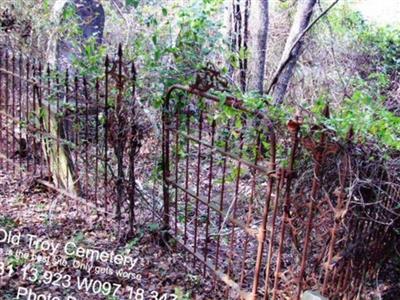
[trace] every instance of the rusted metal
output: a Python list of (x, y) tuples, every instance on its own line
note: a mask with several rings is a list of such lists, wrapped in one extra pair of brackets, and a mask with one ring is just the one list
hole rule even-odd
[[(192, 86), (174, 85), (168, 89), (162, 109), (162, 182), (163, 212), (154, 210), (152, 215), (160, 218), (164, 228), (186, 252), (192, 271), (214, 278), (214, 284), (224, 284), (233, 291), (226, 291), (226, 298), (258, 299), (299, 299), (305, 289), (319, 289), (325, 297), (350, 299), (364, 290), (364, 282), (375, 278), (381, 254), (387, 253), (390, 246), (396, 242), (396, 236), (385, 222), (392, 221), (399, 191), (396, 175), (378, 170), (377, 191), (373, 198), (379, 205), (356, 203), (351, 188), (354, 164), (368, 161), (368, 156), (358, 151), (360, 146), (350, 142), (353, 132), (344, 143), (335, 133), (320, 125), (308, 124), (309, 131), (299, 116), (289, 122), (287, 128), (269, 118), (267, 112), (249, 109), (243, 101), (227, 94), (227, 82), (213, 66), (209, 65), (196, 77), (196, 81)], [(116, 55), (105, 59), (103, 76), (93, 78), (81, 76), (75, 69), (61, 74), (57, 69), (9, 51), (0, 51), (0, 165), (7, 170), (16, 171), (19, 177), (32, 176), (41, 184), (98, 213), (117, 218), (129, 218), (130, 237), (134, 233), (144, 201), (138, 201), (137, 168), (142, 167), (137, 158), (141, 144), (140, 111), (136, 109), (136, 71), (134, 63), (124, 63), (122, 45)], [(63, 165), (69, 158), (73, 172), (68, 179), (69, 183), (83, 183), (79, 193), (70, 192), (55, 175), (62, 173)], [(53, 146), (54, 155), (47, 155)], [(138, 174), (146, 180), (148, 174)], [(378, 223), (373, 216), (382, 217)]]
[[(259, 231), (250, 228), (253, 218), (253, 202), (256, 197), (260, 197), (259, 191), (256, 192), (256, 177), (265, 176), (265, 180), (271, 182), (275, 172), (274, 164), (269, 163), (269, 167), (258, 165), (259, 155), (265, 156), (261, 152), (259, 136), (252, 141), (257, 148), (253, 163), (244, 157), (244, 140), (248, 130), (246, 117), (242, 118), (243, 127), (234, 143), (238, 153), (229, 150), (230, 125), (236, 121), (229, 121), (225, 128), (228, 132), (221, 141), (221, 131), (215, 120), (210, 123), (205, 121), (207, 117), (213, 119), (211, 106), (219, 102), (219, 98), (196, 88), (199, 84), (189, 87), (175, 85), (169, 89), (166, 100), (169, 104), (168, 112), (172, 109), (170, 101), (173, 91), (178, 90), (187, 92), (190, 100), (190, 94), (201, 97), (207, 110), (203, 112), (201, 103), (198, 113), (197, 125), (190, 128), (187, 124), (185, 130), (179, 130), (176, 126), (172, 127), (168, 125), (175, 119), (179, 117), (176, 113), (164, 113), (164, 116), (169, 116), (170, 120), (164, 119), (164, 130), (186, 138), (186, 158), (183, 169), (176, 166), (174, 172), (181, 172), (179, 177), (175, 174), (165, 179), (170, 187), (179, 188), (182, 193), (178, 199), (183, 199), (185, 207), (189, 206), (188, 202), (193, 202), (194, 210), (192, 217), (185, 212), (184, 224), (183, 245), (187, 248), (192, 245), (191, 252), (195, 257), (194, 261), (199, 261), (203, 266), (203, 273), (210, 263), (214, 274), (222, 269), (227, 269), (226, 275), (234, 281), (239, 288), (244, 284), (247, 272), (251, 272), (254, 279), (247, 295), (251, 299), (256, 299), (259, 295), (259, 278), (264, 254), (265, 232), (268, 220), (269, 205), (265, 205), (264, 217)], [(267, 118), (258, 112), (251, 113), (239, 100), (228, 97), (225, 102), (226, 105), (257, 118), (261, 117), (264, 128), (270, 142), (275, 140), (271, 123)], [(251, 170), (250, 192), (245, 220), (239, 220), (238, 209), (242, 210), (242, 190), (244, 186), (241, 179), (244, 173), (244, 168)], [(216, 240), (214, 244), (216, 248), (213, 252), (214, 259), (209, 261), (210, 244), (211, 210), (217, 214)], [(247, 268), (246, 260), (254, 258), (248, 255), (249, 245), (254, 243), (254, 239), (258, 243), (257, 264), (256, 268), (251, 271)], [(201, 187), (202, 181), (201, 174), (204, 155), (209, 156), (209, 164), (207, 168), (207, 188), (203, 196)], [(228, 235), (230, 241), (221, 243), (221, 231), (226, 229), (227, 222), (231, 224)], [(242, 232), (247, 234), (243, 237), (244, 247), (242, 254), (238, 254), (237, 235), (241, 236)], [(176, 142), (180, 140), (175, 137), (174, 141), (165, 141), (165, 151), (170, 147), (176, 147)], [(204, 232), (199, 230), (202, 223), (199, 218), (201, 208), (204, 213)], [(225, 199), (227, 193), (232, 193), (232, 198), (227, 203), (230, 208), (226, 208)], [(221, 183), (215, 185), (215, 174), (220, 173)], [(189, 162), (194, 163), (195, 167), (192, 171), (195, 176), (190, 178), (189, 168), (193, 165)], [(214, 163), (216, 154), (223, 158), (218, 165)], [(182, 174), (184, 178), (184, 186), (180, 185), (177, 180)], [(272, 192), (272, 188), (270, 188), (265, 201), (269, 203)], [(243, 260), (238, 267), (236, 259), (237, 255), (241, 255)], [(227, 174), (234, 177), (233, 183), (227, 183)], [(197, 152), (195, 158), (190, 158), (193, 147)], [(270, 155), (274, 156), (276, 146), (273, 144)], [(188, 231), (193, 231), (193, 239), (188, 238)], [(215, 144), (217, 140), (223, 143), (222, 147)], [(218, 192), (218, 197), (213, 192), (215, 188)], [(191, 185), (195, 190), (189, 189)], [(264, 229), (264, 237), (261, 236)]]
[[(175, 118), (175, 173), (176, 177), (175, 178), (175, 182), (179, 181), (178, 175), (179, 176), (178, 168), (179, 168), (180, 145), (179, 142), (179, 130), (180, 124), (179, 111), (176, 112), (177, 116)], [(175, 194), (174, 209), (175, 213), (174, 224), (175, 235), (177, 235), (178, 229), (178, 201), (179, 191), (177, 186), (175, 189)]]
[[(296, 299), (300, 300), (300, 297), (303, 290), (302, 286), (303, 284), (303, 276), (305, 271), (306, 263), (308, 255), (308, 251), (310, 240), (311, 231), (313, 226), (314, 211), (316, 204), (317, 200), (316, 199), (317, 193), (320, 187), (320, 176), (322, 165), (325, 159), (326, 155), (326, 134), (324, 130), (321, 134), (320, 140), (318, 145), (314, 151), (313, 155), (314, 163), (313, 175), (311, 192), (308, 207), (308, 212), (305, 238), (302, 256), (300, 266), (300, 270), (298, 280), (298, 287), (297, 292)], [(328, 117), (328, 113), (326, 113), (324, 117)], [(328, 105), (325, 110), (328, 111)]]
[(169, 98), (168, 93), (163, 106), (162, 117), (162, 146), (163, 150), (162, 154), (163, 170), (163, 228), (167, 230), (170, 228), (170, 197), (169, 182), (168, 178), (170, 177), (170, 156), (169, 158), (170, 149), (169, 144), (170, 146), (170, 134), (168, 128), (170, 125), (170, 117), (168, 116), (169, 110)]
[(133, 61), (131, 64), (131, 89), (132, 87), (131, 98), (132, 103), (131, 110), (131, 128), (130, 157), (129, 155), (130, 161), (129, 179), (130, 185), (129, 199), (130, 203), (129, 207), (130, 219), (130, 233), (133, 234), (134, 227), (136, 219), (135, 218), (136, 194), (136, 172), (135, 168), (136, 164), (136, 156), (138, 149), (138, 130), (136, 122), (136, 94), (137, 74), (135, 64)]
[[(14, 75), (12, 75), (12, 79), (11, 94), (12, 94), (11, 99), (12, 102), (11, 107), (11, 113), (12, 117), (11, 124), (12, 122), (11, 129), (13, 134), (12, 135), (12, 148), (11, 152), (13, 156), (16, 151), (15, 147), (16, 143), (16, 139), (14, 135), (15, 131), (16, 124), (15, 120), (16, 110), (16, 80)], [(12, 73), (16, 75), (16, 59), (14, 54), (13, 54), (11, 59), (12, 63)], [(15, 174), (15, 166), (13, 163), (13, 174)]]
[(89, 137), (89, 114), (88, 109), (90, 98), (88, 89), (88, 85), (86, 77), (84, 77), (83, 80), (84, 91), (85, 101), (85, 109), (84, 130), (84, 148), (85, 148), (84, 152), (85, 160), (84, 164), (85, 190), (85, 195), (89, 194), (88, 186), (89, 188), (89, 141), (88, 143)]
[[(271, 233), (269, 239), (269, 245), (267, 254), (267, 258), (265, 276), (265, 282), (264, 299), (269, 299), (269, 280), (271, 269), (273, 253), (273, 249), (275, 240), (276, 225), (276, 221), (278, 213), (279, 202), (281, 189), (281, 186), (283, 182), (284, 173), (282, 169), (278, 169), (277, 174), (278, 180), (276, 186), (276, 190), (273, 213), (272, 218), (272, 224)], [(277, 155), (271, 155), (273, 163), (271, 167), (276, 169), (275, 160)], [(272, 177), (271, 180), (275, 180)], [(271, 183), (271, 189), (272, 187), (272, 181)]]
[[(65, 118), (64, 124), (62, 125), (61, 134), (61, 138), (63, 139), (65, 138), (69, 143), (72, 139), (71, 138), (71, 129), (69, 116), (64, 116)], [(69, 107), (70, 85), (70, 75), (68, 67), (65, 71), (64, 88), (65, 97), (65, 101), (64, 106), (65, 106)], [(66, 176), (67, 187), (71, 186), (70, 185), (70, 181), (73, 179), (71, 178), (70, 177), (70, 172), (67, 171)], [(66, 144), (61, 145), (61, 146), (63, 150), (68, 145)]]
[[(4, 73), (0, 72), (0, 110), (2, 110), (4, 109), (3, 100), (3, 74)], [(0, 115), (0, 148), (3, 152), (3, 129), (5, 126), (3, 126), (3, 118), (1, 114)], [(2, 69), (3, 65), (3, 52), (4, 51), (0, 50), (0, 69)], [(0, 165), (3, 165), (3, 160), (4, 159), (0, 158)]]
[[(257, 255), (256, 259), (255, 272), (253, 283), (252, 294), (255, 299), (257, 296), (257, 292), (259, 284), (259, 279), (261, 271), (262, 255), (263, 257), (265, 238), (266, 240), (266, 228), (268, 220), (268, 215), (270, 204), (275, 178), (271, 176), (268, 180), (267, 196), (265, 202), (263, 211), (262, 222), (259, 228), (258, 237), (257, 235), (258, 242)], [(271, 152), (270, 153), (270, 161), (269, 165), (270, 169), (269, 171), (275, 173), (276, 159), (276, 139), (275, 134), (272, 130), (270, 133)], [(267, 287), (267, 282), (265, 284)]]
[[(47, 122), (46, 129), (49, 133), (51, 130), (51, 120), (52, 116), (51, 101), (52, 96), (51, 87), (52, 83), (51, 78), (51, 71), (50, 66), (51, 65), (47, 64), (46, 72), (47, 82), (47, 92), (46, 96), (48, 100), (47, 103), (47, 118), (46, 122)], [(54, 148), (54, 140), (50, 141), (48, 139), (48, 143), (45, 151), (49, 152), (52, 147)], [(51, 163), (53, 163), (52, 159), (47, 158), (47, 169), (51, 174)]]
[[(115, 156), (110, 151), (110, 111), (114, 112), (115, 107), (109, 105), (112, 97), (110, 90), (115, 88), (119, 89), (119, 103), (129, 108), (129, 119), (134, 120), (134, 106), (127, 92), (132, 88), (132, 98), (134, 102), (135, 77), (129, 87), (121, 83), (125, 77), (136, 76), (133, 64), (131, 73), (123, 68), (123, 55), (120, 47), (118, 60), (106, 59), (104, 78), (89, 78), (79, 75), (80, 72), (67, 70), (63, 73), (50, 67), (23, 55), (16, 55), (11, 51), (2, 50), (0, 54), (0, 153), (0, 163), (5, 169), (17, 172), (20, 178), (29, 175), (42, 182), (47, 182), (47, 186), (73, 200), (85, 200), (89, 209), (96, 208), (100, 212), (115, 216), (110, 208), (115, 208), (117, 203), (109, 201), (117, 195)], [(135, 180), (134, 163), (123, 168), (126, 173), (130, 172), (129, 178), (130, 188), (122, 182), (130, 201), (134, 203)], [(133, 228), (134, 205), (124, 213), (124, 217), (130, 218), (131, 226)], [(138, 146), (122, 159), (133, 161), (138, 153)], [(79, 186), (76, 194), (67, 189), (71, 184)], [(63, 173), (66, 177), (66, 186), (58, 179)], [(66, 162), (72, 169), (64, 174)], [(117, 70), (117, 80), (114, 80), (115, 70)], [(140, 141), (134, 141), (139, 146)], [(115, 68), (119, 63), (120, 69)], [(105, 201), (100, 203), (100, 198)], [(122, 122), (124, 129), (126, 124)], [(136, 129), (132, 127), (132, 133)]]
[[(38, 109), (37, 105), (38, 99), (37, 86), (35, 83), (32, 87), (32, 107), (29, 118), (28, 122), (33, 124), (31, 125), (35, 127), (37, 128), (38, 114)], [(40, 149), (38, 149), (38, 145), (36, 139), (37, 135), (35, 132), (32, 137), (33, 159), (33, 174), (36, 175), (37, 173), (38, 161), (37, 159), (39, 155), (38, 151), (40, 151)], [(38, 76), (37, 71), (37, 63), (35, 60), (32, 65), (32, 74), (35, 78)], [(39, 130), (37, 131), (40, 131), (40, 127)]]
[[(230, 217), (229, 212), (224, 210), (219, 209), (218, 207), (212, 204), (209, 204), (209, 208), (210, 208), (214, 211), (245, 231), (249, 236), (255, 237), (257, 233), (257, 231), (248, 227), (242, 222), (232, 217)], [(167, 182), (174, 187), (178, 188), (180, 190), (193, 198), (200, 203), (206, 206), (208, 201), (206, 197), (197, 196), (197, 194), (195, 191), (186, 189), (182, 186), (178, 184), (172, 179), (167, 179)]]
[[(247, 214), (246, 221), (246, 226), (250, 226), (253, 218), (254, 202), (255, 190), (256, 186), (257, 170), (254, 170), (252, 176), (251, 185), (251, 189), (249, 201)], [(242, 286), (244, 281), (245, 275), (249, 243), (249, 236), (246, 235), (245, 239), (243, 260), (242, 262), (240, 280), (240, 286)], [(257, 131), (257, 136), (256, 141), (254, 146), (255, 148), (255, 155), (254, 164), (257, 165), (259, 160), (261, 148), (260, 133), (261, 132)], [(258, 287), (258, 280), (253, 286), (256, 291)], [(259, 276), (256, 275), (259, 274), (258, 270), (256, 270), (256, 274), (255, 278)]]
[[(26, 83), (26, 93), (25, 102), (26, 108), (25, 113), (25, 121), (26, 125), (27, 125), (31, 124), (29, 122), (30, 115), (29, 117), (30, 98), (29, 94), (30, 86), (27, 80)], [(30, 78), (30, 60), (27, 60), (26, 65), (26, 79)], [(28, 153), (27, 152), (26, 159), (26, 168), (29, 173), (29, 168), (30, 162)], [(30, 138), (29, 131), (27, 131), (26, 136), (26, 141), (28, 147), (30, 140)]]
[[(190, 161), (188, 153), (189, 153), (190, 149), (190, 140), (187, 136), (191, 135), (190, 134), (190, 115), (186, 113), (186, 138), (185, 136), (186, 145), (185, 152), (186, 150), (185, 169), (185, 190), (189, 190), (189, 165)], [(186, 221), (188, 217), (188, 197), (189, 199), (188, 193), (185, 193), (184, 200), (184, 217)], [(185, 245), (187, 241), (187, 222), (184, 222), (184, 237), (183, 241)]]
[[(214, 160), (212, 155), (211, 154), (210, 161), (208, 175), (208, 181), (207, 202), (207, 210), (205, 236), (205, 247), (204, 251), (205, 263), (203, 273), (204, 276), (205, 274), (208, 255), (209, 233), (210, 208), (211, 194), (213, 186), (212, 184), (213, 182), (213, 172)], [(214, 120), (212, 121), (211, 130), (211, 147), (214, 147), (215, 139), (215, 135), (216, 121)]]
[[(303, 122), (298, 116), (288, 123), (288, 128), (278, 134), (274, 123), (260, 111), (251, 111), (238, 99), (227, 95), (222, 105), (233, 109), (239, 113), (226, 123), (215, 121), (222, 110), (221, 97), (213, 94), (212, 82), (197, 82), (207, 80), (207, 76), (198, 76), (196, 83), (188, 87), (178, 84), (168, 88), (163, 109), (164, 201), (164, 228), (174, 230), (170, 233), (192, 254), (194, 267), (200, 262), (202, 274), (208, 268), (216, 279), (222, 277), (215, 274), (223, 272), (242, 290), (246, 290), (251, 299), (279, 299), (284, 298), (299, 299), (306, 288), (320, 288), (324, 295), (351, 295), (354, 291), (352, 284), (361, 284), (360, 278), (365, 278), (373, 269), (371, 264), (360, 265), (361, 272), (355, 273), (351, 266), (352, 260), (346, 260), (342, 267), (334, 262), (340, 244), (347, 243), (360, 238), (360, 230), (350, 224), (349, 241), (337, 238), (348, 220), (342, 215), (345, 208), (346, 167), (340, 171), (337, 184), (337, 201), (330, 211), (325, 212), (328, 196), (322, 193), (327, 187), (321, 180), (325, 160), (337, 159), (339, 145), (330, 139), (330, 132), (322, 126), (311, 126), (311, 132), (320, 137), (318, 143), (299, 133)], [(296, 176), (296, 161), (308, 156), (314, 157), (314, 165), (310, 179), (305, 180)], [(256, 135), (251, 136), (252, 129), (262, 133), (265, 137), (261, 149), (267, 147), (268, 151), (258, 150), (252, 162), (249, 158), (247, 149), (257, 142)], [(172, 167), (166, 159), (173, 148), (177, 156), (178, 150), (186, 152), (183, 162), (176, 156)], [(175, 191), (173, 201), (175, 217), (170, 219), (170, 192)], [(372, 226), (361, 223), (363, 232), (370, 232)], [(332, 227), (326, 231), (321, 222), (332, 222)], [(318, 252), (318, 260), (310, 259), (310, 251)], [(178, 219), (181, 202), (184, 209), (184, 218)], [(255, 127), (245, 124), (253, 119), (259, 120)], [(375, 232), (366, 239), (370, 242), (378, 238)], [(325, 273), (321, 281), (317, 280), (316, 272)], [(297, 203), (295, 199), (308, 199), (306, 204)], [(238, 118), (242, 120), (240, 128), (235, 124)], [(327, 242), (321, 242), (327, 235), (331, 236)], [(185, 126), (181, 126), (180, 120), (185, 120)], [(289, 151), (282, 154), (282, 147)], [(253, 175), (247, 178), (246, 171)], [(325, 248), (318, 248), (323, 243)], [(180, 148), (183, 140), (185, 146)]]
[(332, 208), (334, 216), (334, 225), (331, 231), (331, 235), (330, 240), (327, 261), (325, 265), (325, 271), (323, 284), (322, 291), (323, 294), (327, 294), (328, 283), (330, 279), (330, 275), (333, 267), (332, 263), (334, 252), (334, 247), (336, 243), (336, 238), (338, 234), (338, 230), (341, 222), (342, 222), (346, 212), (345, 201), (346, 194), (345, 193), (345, 184), (347, 179), (349, 166), (348, 167), (349, 161), (348, 163), (349, 157), (345, 154), (343, 154), (340, 167), (339, 180), (340, 186), (336, 192), (337, 202), (336, 206)]
[(291, 200), (291, 193), (293, 177), (294, 167), (295, 158), (298, 150), (300, 125), (298, 118), (294, 120), (290, 120), (288, 125), (288, 129), (290, 133), (291, 141), (291, 147), (289, 161), (287, 171), (285, 171), (286, 178), (286, 182), (285, 197), (283, 209), (283, 218), (281, 224), (278, 252), (277, 258), (276, 267), (274, 278), (274, 285), (273, 290), (272, 299), (275, 300), (278, 296), (281, 271), (280, 272), (281, 267), (283, 252), (283, 247), (285, 243), (285, 239), (286, 227), (289, 221), (290, 210)]
[[(22, 86), (22, 81), (21, 79), (23, 75), (23, 59), (22, 55), (19, 55), (18, 65), (19, 73), (18, 71), (19, 76), (18, 81), (18, 115), (19, 123), (18, 121), (19, 126), (18, 130), (19, 130), (19, 162), (19, 176), (21, 180), (22, 178), (22, 162), (24, 154), (25, 149), (22, 148), (24, 148), (24, 144), (25, 138), (23, 141), (22, 134), (22, 124), (21, 120), (23, 120), (23, 116), (22, 105), (23, 101), (22, 97), (23, 93)], [(0, 132), (1, 130), (1, 123), (0, 121)], [(1, 81), (0, 83), (0, 88), (1, 86)], [(1, 99), (1, 95), (0, 93), (0, 97)], [(1, 137), (0, 135), (0, 139), (1, 141)], [(0, 66), (1, 68), (1, 63)], [(1, 102), (0, 105), (1, 107)]]
[[(242, 169), (242, 164), (241, 160), (243, 155), (243, 148), (244, 142), (243, 138), (244, 134), (242, 129), (239, 134), (239, 159), (241, 159), (237, 161), (237, 166), (234, 172), (237, 172), (235, 180), (234, 194), (233, 199), (233, 219), (236, 219), (238, 206), (239, 194), (239, 190), (241, 181), (240, 180)], [(233, 259), (235, 249), (236, 241), (235, 235), (236, 233), (236, 229), (233, 225), (230, 234), (230, 239), (228, 255), (228, 262), (227, 273), (229, 277), (233, 271), (232, 269)]]
[[(219, 203), (219, 211), (223, 211), (224, 204), (225, 190), (226, 173), (227, 167), (227, 158), (225, 155), (222, 160), (223, 162), (222, 176), (221, 183), (221, 189)], [(219, 263), (220, 249), (220, 235), (218, 235), (217, 238), (216, 252), (215, 261), (215, 265), (218, 270)], [(229, 147), (228, 143), (229, 139), (227, 134), (226, 133), (224, 140), (224, 152), (227, 152)], [(222, 228), (221, 229), (223, 218), (223, 214), (219, 214), (218, 223), (218, 232), (220, 232)], [(228, 124), (226, 126), (226, 132), (230, 132), (230, 123), (228, 120)], [(189, 151), (188, 149), (187, 152)]]
[[(201, 149), (202, 144), (198, 144), (197, 158), (196, 169), (196, 190), (195, 207), (194, 228), (194, 252), (197, 252), (198, 234), (199, 202), (200, 183), (201, 159), (202, 152)], [(203, 111), (201, 107), (200, 110), (200, 114), (198, 128), (198, 139), (200, 140), (202, 139), (203, 129)], [(196, 260), (194, 260), (194, 268), (195, 266)]]
[[(10, 83), (9, 74), (6, 74), (5, 83), (5, 105), (4, 107), (7, 114), (9, 113), (9, 87)], [(6, 158), (7, 158), (6, 165), (6, 171), (10, 170), (9, 169), (9, 163), (8, 159), (10, 158), (9, 149), (9, 138), (10, 140), (9, 134), (7, 129), (5, 134)], [(9, 55), (8, 51), (6, 51), (5, 58), (5, 67), (8, 71), (9, 69)], [(7, 122), (8, 124), (8, 120), (6, 120), (6, 124)], [(5, 125), (7, 126), (9, 124)]]
[(108, 212), (108, 178), (108, 141), (109, 119), (109, 108), (108, 104), (109, 90), (109, 72), (110, 62), (108, 54), (105, 59), (105, 63), (104, 65), (105, 69), (104, 74), (105, 72), (105, 77), (104, 82), (105, 86), (104, 107), (104, 125), (103, 123), (104, 131), (104, 158), (103, 162), (104, 166), (104, 199), (105, 211)]
[[(96, 78), (95, 87), (96, 110), (95, 115), (95, 144), (98, 145), (99, 143), (99, 111), (100, 113), (99, 106), (99, 80), (97, 79)], [(95, 154), (95, 164), (94, 185), (94, 200), (97, 207), (99, 205), (98, 201), (99, 175), (99, 149), (100, 148), (96, 147)]]

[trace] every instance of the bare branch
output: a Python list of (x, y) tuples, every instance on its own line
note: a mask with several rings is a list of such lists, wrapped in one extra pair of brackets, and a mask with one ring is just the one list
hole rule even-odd
[(274, 75), (272, 78), (271, 84), (269, 86), (267, 90), (267, 94), (269, 94), (274, 85), (276, 84), (280, 75), (284, 69), (290, 61), (292, 57), (292, 53), (295, 48), (299, 43), (308, 31), (325, 15), (340, 1), (336, 0), (328, 7), (312, 22), (300, 33), (298, 37), (294, 42), (290, 49), (288, 56), (282, 62), (279, 66)]

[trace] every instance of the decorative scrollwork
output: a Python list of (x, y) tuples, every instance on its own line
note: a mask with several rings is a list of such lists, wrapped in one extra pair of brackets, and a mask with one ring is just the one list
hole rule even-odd
[(228, 87), (228, 83), (227, 79), (222, 76), (221, 73), (212, 63), (208, 62), (206, 66), (200, 70), (197, 74), (195, 83), (190, 86), (193, 90), (194, 89), (198, 90), (202, 92), (206, 92), (212, 89), (219, 91), (226, 91)]

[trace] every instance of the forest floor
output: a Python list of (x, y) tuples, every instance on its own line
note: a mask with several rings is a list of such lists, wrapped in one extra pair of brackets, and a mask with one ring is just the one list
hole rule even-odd
[[(73, 296), (77, 299), (104, 299), (108, 300), (143, 299), (171, 300), (176, 299), (225, 299), (221, 282), (216, 285), (212, 279), (208, 280), (198, 276), (191, 266), (184, 266), (182, 254), (162, 245), (159, 232), (150, 225), (138, 227), (132, 237), (121, 236), (119, 226), (115, 220), (89, 212), (61, 195), (55, 193), (40, 185), (33, 178), (27, 182), (26, 178), (21, 179), (0, 168), (0, 228), (11, 234), (21, 233), (21, 240), (18, 244), (0, 243), (0, 262), (13, 268), (13, 273), (5, 272), (0, 278), (0, 300), (14, 299), (19, 289), (25, 288), (39, 295), (44, 294), (63, 299)], [(126, 279), (116, 273), (118, 266), (112, 264), (108, 266), (115, 272), (95, 274), (96, 261), (92, 270), (84, 267), (89, 266), (84, 258), (80, 261), (77, 257), (65, 257), (66, 264), (55, 263), (56, 259), (51, 249), (34, 247), (28, 243), (31, 236), (35, 236), (35, 241), (64, 245), (72, 241), (86, 249), (97, 249), (111, 253), (118, 253), (138, 259), (134, 268), (129, 270), (123, 267), (132, 278)], [(103, 283), (102, 290), (96, 290), (95, 283), (87, 292), (87, 286), (82, 285), (84, 278), (96, 280)], [(108, 282), (113, 286), (107, 296)], [(142, 290), (143, 289), (144, 298), (141, 298)]]

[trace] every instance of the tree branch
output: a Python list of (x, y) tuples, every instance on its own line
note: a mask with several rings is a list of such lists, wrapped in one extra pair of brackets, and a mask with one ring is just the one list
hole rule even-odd
[(272, 78), (271, 84), (269, 86), (267, 90), (267, 94), (269, 94), (274, 85), (276, 84), (278, 80), (280, 75), (283, 71), (284, 69), (290, 61), (292, 57), (292, 53), (295, 48), (308, 31), (325, 15), (340, 1), (336, 0), (328, 7), (314, 20), (300, 33), (298, 37), (294, 42), (290, 49), (288, 57), (280, 64), (278, 68), (274, 74)]

